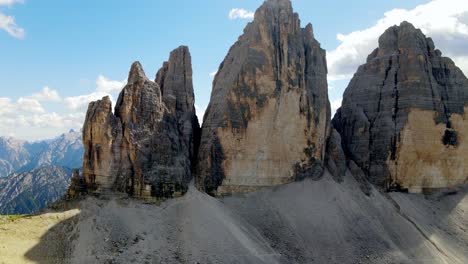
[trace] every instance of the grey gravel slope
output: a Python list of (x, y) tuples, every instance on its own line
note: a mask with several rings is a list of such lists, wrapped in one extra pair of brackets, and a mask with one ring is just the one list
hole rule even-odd
[[(343, 184), (338, 184), (328, 176), (318, 182), (308, 181), (292, 184), (283, 188), (251, 194), (245, 197), (234, 197), (225, 199), (225, 204), (244, 218), (246, 222), (255, 227), (269, 240), (271, 246), (284, 257), (281, 262), (292, 263), (309, 263), (314, 261), (318, 263), (467, 263), (468, 252), (460, 244), (468, 242), (466, 230), (468, 226), (467, 217), (465, 213), (468, 208), (468, 200), (465, 196), (466, 190), (452, 197), (435, 200), (427, 200), (421, 195), (393, 194), (386, 197), (374, 189), (370, 198), (358, 191), (359, 185), (348, 175)], [(422, 216), (418, 211), (426, 213), (430, 211), (437, 217)], [(406, 215), (397, 210), (406, 211), (405, 203), (411, 205), (413, 209), (407, 209)], [(443, 239), (439, 239), (438, 234), (442, 234)], [(451, 222), (442, 220), (442, 219), (451, 219)], [(448, 234), (457, 234), (455, 238)], [(457, 231), (454, 227), (460, 227)]]
[[(425, 263), (468, 263), (468, 219), (466, 215), (468, 208), (467, 187), (460, 188), (457, 193), (427, 196), (401, 193), (382, 194), (373, 189), (370, 196), (364, 195), (359, 189), (359, 185), (348, 173), (342, 183), (336, 183), (327, 172), (324, 178), (318, 181), (307, 180), (254, 193), (217, 199), (201, 193), (192, 187), (185, 196), (165, 202), (160, 205), (145, 204), (137, 200), (113, 196), (104, 199), (88, 198), (80, 203), (81, 212), (72, 222), (74, 233), (69, 233), (70, 243), (66, 248), (70, 249), (61, 263), (67, 260), (72, 263)], [(52, 239), (50, 235), (45, 235), (41, 244), (32, 249), (26, 256), (37, 256), (38, 249), (48, 245)], [(60, 230), (64, 227), (57, 226), (50, 230)]]

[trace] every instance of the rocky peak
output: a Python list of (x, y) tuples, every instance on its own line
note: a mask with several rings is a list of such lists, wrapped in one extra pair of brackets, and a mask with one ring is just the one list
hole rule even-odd
[(290, 0), (268, 0), (256, 11), (254, 20), (245, 27), (244, 33), (232, 47), (222, 63), (214, 80), (210, 103), (205, 114), (198, 161), (197, 182), (200, 188), (212, 194), (219, 194), (254, 190), (262, 187), (283, 184), (309, 176), (313, 177), (321, 174), (325, 141), (328, 135), (330, 110), (327, 91), (325, 52), (314, 38), (311, 24), (301, 30), (299, 17), (293, 10)]
[(466, 125), (466, 107), (468, 103), (468, 81), (459, 68), (448, 58), (441, 56), (441, 52), (435, 49), (433, 41), (407, 21), (386, 30), (379, 39), (379, 47), (370, 54), (366, 64), (360, 66), (344, 93), (342, 107), (333, 119), (333, 125), (340, 133), (347, 156), (368, 175), (371, 182), (388, 189), (406, 188), (416, 191), (426, 188), (434, 188), (450, 186), (464, 181), (468, 172), (466, 155), (461, 154), (466, 147), (460, 139), (465, 137)]
[(310, 23), (308, 23), (305, 28), (304, 31), (306, 36), (310, 36), (310, 37), (314, 38), (314, 36), (313, 25)]
[(99, 112), (97, 113), (104, 112), (112, 112), (112, 103), (109, 96), (105, 96), (100, 100), (95, 101), (90, 103), (88, 107), (88, 109), (92, 109), (93, 110), (92, 112), (94, 113)]
[(157, 73), (155, 82), (159, 84), (162, 94), (162, 99), (166, 107), (177, 121), (179, 131), (183, 136), (186, 145), (189, 150), (191, 160), (196, 156), (199, 140), (199, 126), (198, 119), (196, 115), (194, 94), (192, 76), (192, 70), (191, 55), (187, 46), (181, 46), (171, 52), (168, 61), (164, 62), (162, 67)]
[(181, 46), (170, 53), (169, 61), (163, 63), (162, 68), (158, 71), (155, 82), (159, 84), (163, 96), (163, 100), (172, 112), (178, 111), (187, 112), (191, 112), (194, 104), (194, 97), (192, 81), (192, 77), (191, 58), (188, 47), (184, 46)]
[(269, 6), (271, 6), (284, 9), (290, 9), (292, 12), (292, 7), (291, 0), (266, 0), (265, 2), (264, 0), (264, 5)]
[[(110, 99), (106, 97), (90, 104), (83, 129), (83, 138), (85, 149), (85, 155), (83, 163), (83, 175), (90, 190), (101, 191), (113, 190), (129, 193), (136, 196), (169, 196), (186, 191), (191, 178), (192, 158), (195, 152), (194, 141), (199, 129), (194, 108), (191, 63), (188, 48), (182, 47), (172, 52), (169, 61), (165, 63), (159, 72), (156, 82), (148, 80), (140, 63), (136, 62), (132, 64), (129, 74), (128, 82), (120, 94), (116, 104), (114, 114), (112, 113)], [(164, 87), (164, 97), (162, 94), (160, 85)], [(179, 101), (183, 107), (176, 107)]]
[(266, 0), (261, 7), (259, 7), (255, 13), (254, 21), (258, 23), (269, 23), (269, 25), (274, 25), (288, 23), (295, 24), (298, 20), (298, 15), (295, 13), (293, 11), (292, 5), (290, 0)]
[(407, 53), (425, 55), (431, 55), (435, 52), (434, 48), (434, 44), (431, 38), (427, 38), (420, 29), (415, 28), (411, 23), (404, 21), (398, 26), (393, 26), (387, 29), (379, 38), (379, 47), (370, 55), (368, 59), (372, 59), (381, 56), (390, 56), (396, 53)]
[(128, 78), (128, 84), (132, 84), (134, 83), (148, 80), (140, 62), (136, 61), (131, 66), (131, 67)]

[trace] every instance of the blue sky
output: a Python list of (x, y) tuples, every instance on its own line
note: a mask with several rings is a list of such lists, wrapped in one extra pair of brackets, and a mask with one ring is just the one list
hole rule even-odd
[[(254, 11), (264, 1), (260, 0), (174, 0), (170, 1), (144, 0), (137, 1), (125, 0), (23, 0), (0, 0), (0, 109), (0, 136), (14, 136), (24, 139), (36, 139), (52, 137), (72, 128), (78, 129), (83, 118), (88, 100), (107, 92), (116, 97), (120, 88), (119, 83), (125, 80), (132, 61), (139, 60), (143, 65), (147, 76), (153, 79), (162, 62), (167, 59), (170, 51), (180, 45), (188, 45), (192, 55), (196, 104), (201, 111), (208, 104), (211, 90), (212, 74), (216, 70), (231, 46), (236, 40), (251, 17), (231, 19), (228, 15), (233, 8), (243, 9), (247, 14)], [(316, 38), (329, 53), (328, 57), (331, 61), (330, 100), (337, 104), (353, 70), (377, 44), (376, 39), (388, 24), (397, 23), (404, 18), (410, 20), (414, 17), (427, 33), (441, 34), (441, 42), (454, 36), (462, 42), (467, 39), (468, 31), (459, 30), (452, 35), (442, 34), (447, 28), (437, 29), (435, 25), (426, 25), (429, 18), (422, 18), (415, 8), (433, 5), (429, 10), (435, 9), (433, 1), (412, 0), (374, 1), (335, 1), (293, 0), (293, 7), (299, 14), (303, 25), (312, 22)], [(468, 23), (463, 12), (449, 9), (445, 15), (448, 28), (451, 17), (456, 17), (462, 25)], [(468, 48), (456, 52), (454, 47), (453, 56), (459, 56), (461, 65), (467, 62)], [(449, 0), (460, 9), (468, 14), (468, 7), (461, 1)], [(387, 17), (388, 11), (399, 9), (408, 11), (401, 15), (397, 12)], [(452, 49), (450, 41), (446, 41), (445, 49)]]

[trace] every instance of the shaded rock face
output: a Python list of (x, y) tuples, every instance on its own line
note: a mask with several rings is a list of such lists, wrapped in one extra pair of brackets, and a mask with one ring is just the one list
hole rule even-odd
[(310, 176), (320, 176), (322, 172), (325, 142), (328, 135), (330, 111), (327, 90), (327, 72), (325, 52), (314, 38), (311, 24), (301, 29), (299, 17), (293, 11), (290, 0), (267, 0), (256, 12), (254, 20), (245, 27), (244, 33), (232, 47), (222, 63), (214, 80), (210, 102), (204, 117), (197, 169), (197, 184), (199, 188), (211, 194), (220, 194), (255, 190), (260, 187), (277, 185), (287, 183)]
[(162, 69), (158, 72), (156, 81), (152, 81), (147, 78), (140, 64), (136, 62), (132, 65), (129, 75), (127, 84), (120, 94), (113, 114), (111, 108), (111, 100), (107, 97), (89, 105), (83, 132), (83, 140), (85, 148), (85, 155), (83, 165), (83, 173), (87, 183), (92, 189), (101, 190), (113, 190), (129, 193), (136, 196), (171, 196), (177, 193), (184, 193), (187, 189), (192, 176), (192, 161), (197, 143), (196, 138), (198, 134), (199, 127), (197, 118), (195, 114), (192, 80), (191, 58), (187, 47), (182, 46), (172, 52), (169, 61), (164, 63)]
[(342, 108), (338, 110), (332, 122), (341, 135), (345, 152), (348, 158), (355, 162), (366, 174), (371, 182), (387, 189), (402, 188), (417, 192), (425, 188), (435, 188), (451, 186), (466, 181), (468, 175), (467, 132), (468, 80), (450, 58), (442, 57), (440, 51), (435, 49), (433, 41), (406, 21), (399, 26), (390, 27), (379, 39), (379, 47), (368, 56), (366, 64), (361, 65), (344, 93)]
[(332, 128), (330, 135), (327, 142), (326, 157), (326, 166), (330, 173), (337, 182), (342, 182), (347, 170), (346, 157), (342, 147), (342, 142), (340, 134), (335, 130), (337, 129)]

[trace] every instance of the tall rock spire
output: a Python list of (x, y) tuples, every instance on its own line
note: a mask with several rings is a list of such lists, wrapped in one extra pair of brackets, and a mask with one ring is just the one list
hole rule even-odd
[(262, 187), (283, 184), (310, 176), (317, 176), (321, 174), (325, 143), (329, 129), (330, 108), (327, 91), (327, 73), (325, 53), (313, 36), (311, 24), (301, 29), (298, 14), (294, 13), (290, 0), (268, 0), (256, 11), (254, 20), (246, 26), (244, 33), (232, 47), (220, 66), (214, 82), (210, 102), (204, 118), (197, 170), (197, 186), (211, 194), (219, 194), (254, 190)]
[(407, 188), (413, 191), (419, 191), (425, 188), (447, 187), (465, 181), (468, 174), (468, 146), (464, 142), (467, 137), (468, 125), (466, 113), (468, 102), (468, 81), (459, 68), (448, 58), (441, 56), (441, 52), (435, 49), (432, 39), (425, 37), (423, 33), (407, 21), (386, 30), (379, 39), (379, 47), (368, 56), (366, 64), (360, 66), (343, 95), (343, 105), (334, 118), (333, 125), (340, 132), (347, 156), (365, 172), (373, 183), (386, 188)]
[(159, 73), (160, 77), (155, 83), (147, 78), (139, 61), (133, 63), (129, 73), (128, 82), (120, 94), (116, 104), (114, 114), (111, 110), (111, 103), (108, 97), (90, 104), (83, 131), (83, 139), (85, 146), (85, 154), (83, 168), (83, 174), (89, 188), (99, 191), (106, 190), (114, 190), (122, 192), (127, 192), (136, 196), (171, 196), (175, 193), (181, 193), (185, 192), (192, 177), (192, 161), (195, 151), (199, 126), (195, 113), (194, 104), (190, 55), (187, 47), (180, 47), (172, 52), (169, 61), (165, 63)]
[(191, 55), (187, 46), (181, 46), (170, 53), (170, 57), (168, 61), (163, 63), (163, 65), (157, 73), (155, 82), (159, 84), (162, 94), (162, 99), (169, 112), (173, 113), (172, 117), (177, 119), (173, 122), (177, 122), (179, 133), (181, 134), (185, 144), (189, 148), (190, 160), (193, 161), (198, 149), (200, 129), (198, 119), (196, 115), (194, 94), (192, 78), (192, 70)]

